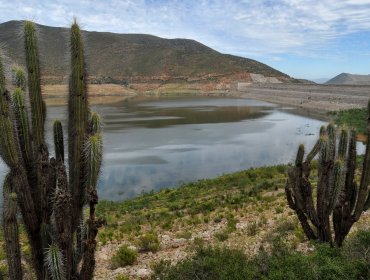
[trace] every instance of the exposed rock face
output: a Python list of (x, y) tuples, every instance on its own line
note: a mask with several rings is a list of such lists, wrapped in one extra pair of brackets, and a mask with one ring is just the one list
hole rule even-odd
[(250, 76), (253, 83), (281, 83), (283, 82), (276, 77), (265, 77), (264, 75), (260, 74), (251, 73)]

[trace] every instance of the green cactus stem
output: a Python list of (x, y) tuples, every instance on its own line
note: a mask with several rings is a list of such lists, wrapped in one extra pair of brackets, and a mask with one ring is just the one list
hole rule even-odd
[(24, 25), (24, 40), (26, 61), (28, 77), (28, 83), (30, 99), (32, 120), (33, 138), (36, 150), (42, 144), (44, 143), (44, 131), (45, 109), (42, 98), (41, 92), (41, 88), (40, 79), (41, 81), (38, 50), (35, 24), (27, 20)]
[(51, 276), (51, 280), (66, 280), (64, 263), (63, 258), (63, 256), (59, 249), (57, 245), (53, 244), (51, 244), (47, 249), (45, 253), (46, 257), (45, 258), (45, 265), (46, 265)]
[(26, 166), (27, 171), (29, 171), (33, 168), (31, 166), (33, 162), (32, 142), (31, 140), (29, 123), (27, 109), (26, 111), (24, 93), (18, 86), (13, 93), (13, 105), (15, 118), (17, 126), (17, 130), (19, 141), (20, 148), (22, 153), (22, 156)]
[(70, 185), (74, 203), (73, 218), (74, 224), (73, 228), (77, 228), (79, 219), (81, 215), (83, 205), (85, 200), (84, 196), (85, 190), (85, 179), (86, 179), (83, 156), (83, 149), (84, 141), (87, 135), (88, 114), (89, 112), (87, 99), (86, 76), (86, 70), (82, 39), (80, 29), (76, 22), (73, 22), (71, 29), (70, 49), (71, 55), (71, 66), (72, 70), (70, 78), (69, 95), (69, 100), (68, 104), (69, 108), (69, 129), (68, 133), (69, 137), (69, 163)]
[(20, 66), (16, 65), (13, 65), (12, 68), (12, 81), (13, 85), (17, 88), (19, 88), (24, 91), (26, 88), (26, 78), (25, 74), (23, 70)]
[(69, 279), (71, 273), (73, 262), (73, 255), (72, 244), (70, 241), (72, 238), (72, 228), (71, 220), (64, 217), (70, 217), (71, 215), (72, 198), (68, 186), (68, 181), (66, 172), (65, 167), (62, 161), (59, 161), (57, 167), (57, 186), (54, 194), (53, 203), (53, 210), (55, 221), (55, 225), (59, 238), (57, 242), (60, 249), (63, 255), (65, 262), (65, 270), (66, 278)]
[(4, 199), (3, 223), (5, 246), (9, 271), (10, 280), (15, 280), (22, 279), (22, 274), (21, 255), (19, 239), (19, 232), (17, 218), (17, 196), (11, 189), (11, 178), (9, 173), (5, 178), (3, 187)]
[(338, 152), (338, 157), (342, 159), (345, 159), (346, 157), (348, 142), (348, 130), (344, 128), (343, 128), (341, 132), (339, 143)]
[(97, 180), (99, 175), (102, 161), (102, 149), (103, 151), (102, 139), (100, 133), (96, 134), (88, 137), (85, 143), (84, 151), (85, 151), (86, 170), (87, 177), (86, 184), (89, 188), (90, 187), (96, 188), (97, 184)]
[(98, 113), (94, 112), (92, 112), (89, 126), (90, 128), (90, 134), (93, 135), (97, 133), (100, 133), (102, 125), (100, 115)]
[(0, 96), (0, 150), (1, 156), (5, 163), (10, 167), (15, 166), (19, 163), (20, 159), (17, 140), (15, 136), (15, 127), (12, 120), (12, 113), (10, 109), (11, 100), (8, 92), (4, 91)]
[(57, 161), (57, 162), (61, 160), (62, 161), (64, 162), (64, 148), (63, 129), (60, 120), (55, 120), (53, 126), (54, 143), (55, 149), (55, 158)]

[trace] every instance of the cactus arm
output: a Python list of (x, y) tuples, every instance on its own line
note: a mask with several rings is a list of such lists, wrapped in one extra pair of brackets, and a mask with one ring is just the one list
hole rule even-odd
[(90, 134), (86, 141), (84, 150), (85, 154), (87, 179), (86, 184), (88, 188), (89, 209), (90, 208), (89, 215), (86, 240), (83, 253), (83, 262), (80, 275), (81, 279), (87, 280), (92, 278), (95, 266), (95, 261), (94, 257), (96, 248), (96, 240), (95, 240), (98, 230), (105, 222), (102, 220), (95, 220), (95, 207), (98, 201), (97, 190), (96, 192), (97, 179), (99, 175), (102, 161), (102, 151), (103, 147), (101, 133), (100, 135), (101, 124), (99, 115), (93, 112), (90, 122)]
[(35, 271), (39, 280), (42, 278), (43, 262), (43, 253), (41, 240), (39, 236), (40, 230), (40, 221), (38, 217), (34, 202), (33, 201), (29, 185), (28, 184), (26, 172), (24, 168), (20, 164), (14, 168), (11, 169), (11, 183), (19, 201), (19, 205), (31, 247), (32, 258), (34, 265)]
[(321, 136), (324, 136), (326, 132), (326, 130), (325, 126), (321, 126), (320, 131), (320, 136), (318, 140), (315, 144), (311, 151), (308, 154), (305, 161), (308, 163), (312, 161), (316, 155), (320, 152), (320, 148), (322, 144), (321, 141)]
[(73, 264), (73, 258), (72, 243), (70, 242), (72, 238), (72, 227), (71, 220), (65, 218), (71, 216), (71, 206), (72, 200), (68, 185), (68, 181), (64, 163), (60, 160), (57, 165), (57, 187), (55, 191), (54, 197), (53, 210), (55, 221), (55, 227), (58, 234), (58, 245), (64, 257), (65, 261), (65, 274), (67, 279), (71, 278), (70, 277)]
[(55, 158), (57, 162), (61, 160), (62, 161), (64, 162), (64, 147), (63, 130), (61, 122), (59, 120), (55, 120), (53, 126), (54, 143), (55, 149)]
[(18, 164), (20, 160), (17, 140), (14, 133), (15, 132), (15, 128), (13, 124), (11, 111), (10, 110), (10, 100), (9, 93), (6, 91), (0, 95), (0, 146), (1, 156), (5, 163), (10, 167), (12, 167)]
[(34, 23), (26, 20), (24, 27), (24, 40), (26, 61), (28, 76), (28, 83), (30, 99), (32, 120), (33, 138), (36, 151), (44, 141), (44, 128), (45, 112), (42, 97), (41, 91), (40, 76), (40, 67), (39, 62), (37, 40), (36, 33), (36, 29)]
[(319, 139), (315, 144), (311, 151), (308, 154), (306, 158), (306, 162), (311, 162), (318, 153), (319, 153), (321, 144), (320, 137)]
[(95, 189), (97, 185), (97, 182), (100, 171), (102, 160), (102, 149), (103, 151), (102, 138), (99, 132), (96, 134), (88, 137), (85, 143), (84, 150), (85, 154), (84, 156), (86, 163), (85, 162), (87, 178), (86, 184), (87, 186)]
[(329, 160), (333, 162), (335, 162), (334, 161), (336, 154), (336, 140), (335, 127), (333, 123), (330, 123), (327, 127), (327, 132), (329, 140), (329, 145), (328, 152)]
[(25, 74), (23, 70), (20, 66), (16, 65), (13, 65), (12, 70), (12, 80), (13, 84), (16, 88), (20, 88), (23, 92), (25, 90), (26, 86), (26, 78)]
[(7, 258), (10, 280), (15, 280), (22, 279), (21, 253), (20, 249), (19, 236), (19, 232), (17, 218), (17, 197), (15, 193), (11, 189), (11, 177), (9, 173), (5, 178), (3, 187), (4, 199), (3, 224), (5, 246)]
[[(306, 194), (311, 191), (311, 187), (308, 181), (303, 175), (303, 169), (310, 167), (307, 163), (303, 163), (304, 153), (304, 145), (300, 145), (298, 149), (295, 164), (295, 166), (290, 169), (288, 173), (288, 180), (285, 189), (286, 196), (289, 204), (290, 208), (295, 211), (297, 215), (303, 229), (305, 233), (308, 238), (313, 240), (317, 238), (308, 221), (308, 217), (312, 214), (311, 209), (307, 209), (307, 205), (311, 206), (310, 205), (310, 198), (307, 197)], [(307, 175), (309, 172), (307, 170)]]
[(370, 189), (370, 133), (370, 101), (369, 99), (368, 106), (368, 115), (367, 134), (367, 138), (365, 154), (364, 159), (361, 179), (359, 189), (357, 201), (353, 217), (356, 222), (360, 217), (363, 211), (369, 207), (370, 201), (369, 191)]
[(345, 159), (347, 154), (348, 138), (348, 130), (343, 128), (341, 131), (339, 143), (338, 150), (338, 158), (343, 159)]
[(84, 192), (86, 175), (84, 174), (85, 170), (83, 163), (83, 146), (87, 131), (88, 106), (87, 99), (86, 76), (85, 62), (82, 39), (80, 29), (76, 22), (71, 25), (71, 41), (70, 45), (71, 57), (71, 71), (69, 90), (69, 100), (68, 104), (69, 108), (69, 128), (68, 132), (69, 144), (69, 160), (70, 188), (72, 192), (73, 204), (73, 210), (72, 214), (74, 223), (73, 228), (75, 229), (78, 225), (84, 202)]
[(334, 166), (333, 175), (334, 176), (333, 183), (333, 188), (330, 192), (329, 199), (328, 210), (327, 210), (329, 215), (331, 214), (338, 201), (340, 197), (340, 195), (344, 187), (345, 181), (344, 162), (339, 159), (335, 162)]
[(10, 167), (15, 166), (20, 160), (17, 140), (15, 136), (15, 128), (13, 124), (13, 121), (11, 109), (11, 104), (10, 97), (8, 92), (5, 88), (5, 76), (3, 62), (0, 56), (0, 154), (5, 163)]
[[(321, 137), (322, 145), (320, 151), (319, 166), (318, 164), (319, 172), (318, 170), (319, 176), (317, 186), (317, 215), (319, 223), (318, 234), (319, 240), (326, 242), (331, 242), (330, 224), (328, 210), (328, 201), (330, 176), (331, 176), (332, 161), (331, 160), (334, 154), (332, 150), (332, 145), (330, 137), (323, 136)], [(330, 134), (328, 131), (328, 135)]]
[(46, 265), (51, 276), (51, 280), (65, 280), (67, 279), (65, 275), (65, 267), (63, 259), (63, 256), (59, 249), (57, 245), (53, 244), (51, 244), (47, 249), (45, 253), (45, 265)]
[(32, 144), (30, 136), (30, 130), (28, 116), (25, 106), (24, 92), (18, 87), (13, 94), (13, 104), (15, 119), (16, 120), (19, 143), (25, 165), (28, 172), (32, 169), (33, 156), (32, 155)]
[(100, 115), (96, 112), (92, 112), (91, 117), (89, 124), (89, 133), (92, 135), (96, 134), (101, 132), (102, 125)]

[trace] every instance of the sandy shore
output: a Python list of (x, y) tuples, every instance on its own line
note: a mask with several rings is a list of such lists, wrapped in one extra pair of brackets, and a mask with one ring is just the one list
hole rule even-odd
[(234, 93), (241, 97), (255, 99), (280, 104), (292, 106), (306, 110), (312, 110), (326, 113), (330, 111), (334, 111), (353, 108), (366, 107), (369, 99), (370, 99), (370, 86), (344, 86), (297, 84), (256, 84), (246, 87), (242, 90)]

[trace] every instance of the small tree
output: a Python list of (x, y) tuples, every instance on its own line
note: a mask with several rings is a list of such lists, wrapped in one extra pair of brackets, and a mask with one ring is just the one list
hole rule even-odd
[[(41, 94), (39, 60), (35, 25), (27, 20), (24, 25), (24, 40), (29, 96), (31, 109), (29, 113), (25, 101), (25, 74), (19, 68), (13, 69), (13, 81), (16, 88), (11, 96), (6, 89), (3, 63), (0, 56), (0, 156), (10, 169), (4, 183), (4, 203), (3, 224), (10, 278), (16, 280), (22, 279), (21, 255), (20, 251), (17, 214), (19, 207), (28, 237), (32, 255), (32, 265), (37, 279), (92, 279), (95, 265), (94, 255), (96, 247), (96, 237), (98, 229), (105, 221), (95, 219), (95, 206), (98, 201), (96, 187), (102, 159), (102, 141), (99, 115), (89, 111), (86, 81), (87, 77), (81, 32), (76, 22), (72, 23), (70, 37), (71, 67), (68, 109), (68, 142), (69, 178), (67, 174), (64, 158), (63, 128), (60, 121), (54, 121), (55, 158), (50, 158), (44, 135), (44, 126), (46, 115), (46, 107)], [(87, 203), (89, 207), (89, 218), (84, 222), (83, 209)]]
[[(285, 190), (289, 206), (295, 211), (306, 235), (310, 239), (333, 243), (332, 228), (334, 231), (334, 241), (337, 246), (341, 246), (354, 223), (358, 221), (362, 213), (370, 208), (370, 100), (368, 108), (367, 142), (362, 171), (359, 185), (356, 179), (357, 171), (356, 130), (341, 128), (338, 142), (334, 125), (330, 124), (326, 127), (321, 127), (319, 139), (313, 148), (304, 159), (305, 153), (303, 144), (299, 146), (295, 163), (288, 173), (288, 179)], [(319, 153), (316, 195), (310, 181), (311, 169), (311, 161)]]

